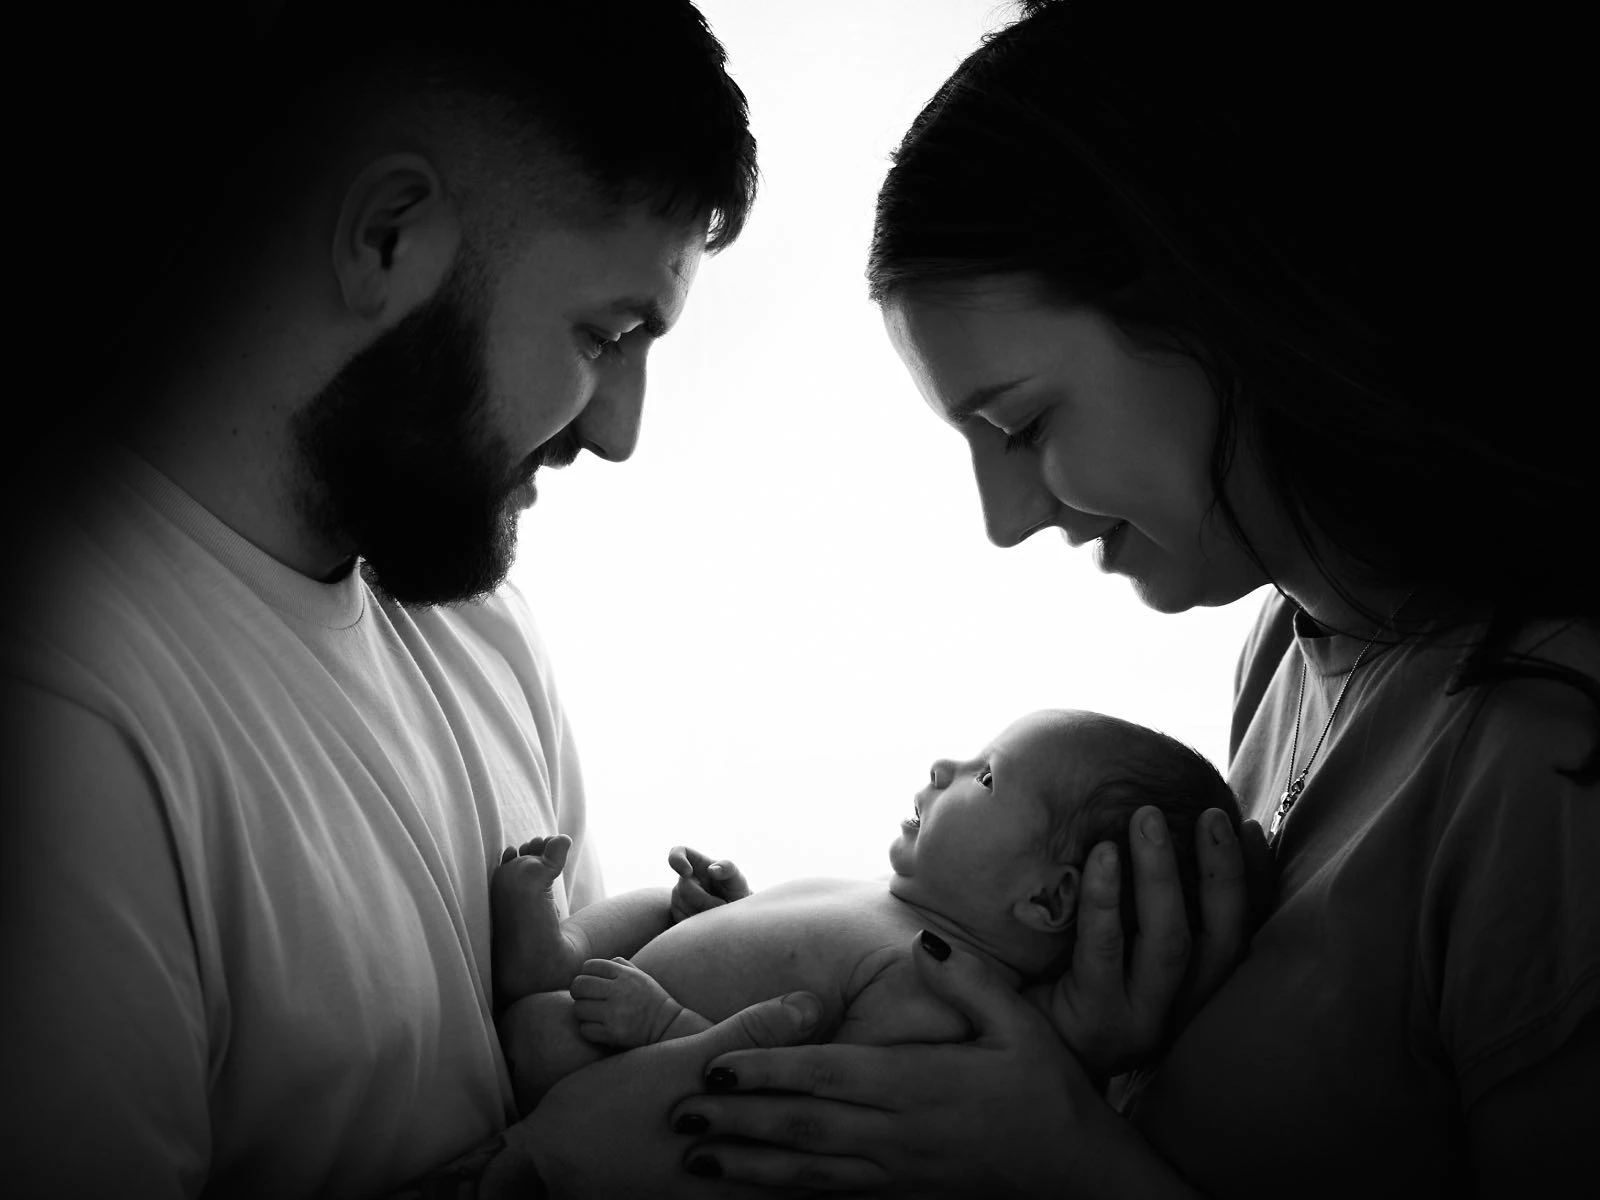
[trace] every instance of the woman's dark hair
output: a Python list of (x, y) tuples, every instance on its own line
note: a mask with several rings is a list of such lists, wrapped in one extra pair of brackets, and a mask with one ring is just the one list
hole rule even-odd
[[(879, 196), (867, 279), (875, 301), (1003, 274), (1026, 278), (1046, 302), (1093, 305), (1138, 340), (1183, 348), (1208, 372), (1221, 406), (1212, 464), (1216, 511), (1253, 555), (1224, 485), (1237, 448), (1247, 438), (1300, 537), (1336, 590), (1371, 619), (1351, 592), (1372, 583), (1419, 588), (1399, 627), (1406, 638), (1471, 629), (1453, 690), (1523, 676), (1560, 679), (1600, 706), (1600, 682), (1520, 650), (1517, 641), (1532, 620), (1600, 622), (1600, 604), (1580, 565), (1598, 516), (1592, 441), (1578, 431), (1569, 376), (1559, 367), (1568, 332), (1551, 275), (1579, 240), (1570, 200), (1585, 193), (1561, 175), (1577, 157), (1559, 127), (1575, 110), (1513, 72), (1524, 50), (1503, 21), (1482, 23), (1483, 48), (1466, 45), (1468, 23), (1417, 10), (1194, 5), (1130, 0), (1034, 0), (1022, 21), (988, 36), (936, 93), (902, 140)], [(1600, 778), (1600, 747), (1576, 774)]]

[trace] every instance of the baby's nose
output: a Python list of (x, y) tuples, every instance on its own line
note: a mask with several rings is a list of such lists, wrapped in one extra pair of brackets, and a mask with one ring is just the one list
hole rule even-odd
[(930, 769), (930, 785), (936, 789), (942, 789), (949, 786), (954, 774), (954, 764), (948, 760), (937, 760)]

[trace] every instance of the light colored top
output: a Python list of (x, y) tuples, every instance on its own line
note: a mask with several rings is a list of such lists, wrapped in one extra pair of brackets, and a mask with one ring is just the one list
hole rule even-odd
[(391, 1188), (483, 1142), (516, 1115), (491, 1008), (488, 877), (504, 845), (560, 831), (576, 839), (563, 882), (574, 908), (602, 894), (574, 745), (525, 601), (509, 586), (482, 603), (410, 612), (378, 599), (356, 570), (335, 583), (316, 583), (261, 553), (142, 460), (121, 457), (97, 504), (53, 532), (53, 566), (29, 585), (39, 603), (0, 630), (0, 676), (25, 685), (12, 715), (26, 737), (44, 691), (87, 710), (135, 752), (150, 786), (133, 804), (88, 797), (10, 814), (4, 864), (27, 880), (8, 893), (5, 1092), (6, 1138), (53, 1181), (37, 1194), (195, 1197), (206, 1184), (231, 1195), (367, 1197)]
[[(1464, 645), (1457, 634), (1448, 645), (1375, 648), (1356, 675), (1280, 839), (1278, 901), (1238, 970), (1194, 1020), (1133, 1106), (1134, 1122), (1203, 1192), (1220, 1196), (1462, 1195), (1466, 1161), (1464, 1113), (1492, 1088), (1555, 1052), (1600, 1002), (1600, 786), (1579, 787), (1556, 770), (1581, 763), (1598, 731), (1593, 706), (1570, 686), (1524, 680), (1446, 695), (1446, 684)], [(1291, 605), (1274, 595), (1244, 649), (1237, 680), (1231, 781), (1247, 814), (1266, 824), (1286, 785), (1302, 661), (1308, 678), (1297, 768), (1303, 766), (1362, 642), (1295, 622)], [(1600, 640), (1590, 631), (1552, 626), (1524, 639), (1520, 647), (1594, 675), (1600, 672)]]

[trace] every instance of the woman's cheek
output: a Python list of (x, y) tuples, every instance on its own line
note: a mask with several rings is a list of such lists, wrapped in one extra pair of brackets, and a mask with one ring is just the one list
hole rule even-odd
[[(1116, 472), (1077, 449), (1066, 451), (1047, 445), (1040, 455), (1040, 477), (1045, 487), (1058, 501), (1081, 513), (1130, 518), (1134, 515), (1127, 511), (1126, 490), (1117, 488)], [(1118, 503), (1119, 492), (1125, 497)]]

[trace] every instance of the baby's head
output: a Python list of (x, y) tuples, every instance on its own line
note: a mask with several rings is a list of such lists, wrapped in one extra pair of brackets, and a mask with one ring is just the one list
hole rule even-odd
[(1071, 954), (1082, 869), (1090, 850), (1103, 840), (1117, 843), (1123, 864), (1123, 920), (1130, 948), (1136, 927), (1128, 843), (1129, 819), (1143, 805), (1156, 805), (1165, 816), (1191, 921), (1197, 917), (1198, 869), (1193, 848), (1198, 817), (1209, 808), (1223, 809), (1236, 828), (1241, 818), (1233, 795), (1213, 764), (1168, 735), (1112, 717), (1081, 711), (1045, 710), (1015, 721), (980, 754), (964, 761), (940, 760), (932, 766), (929, 782), (916, 796), (916, 812), (890, 850), (893, 894), (936, 913), (983, 940), (1024, 949), (1023, 958), (1041, 971)]

